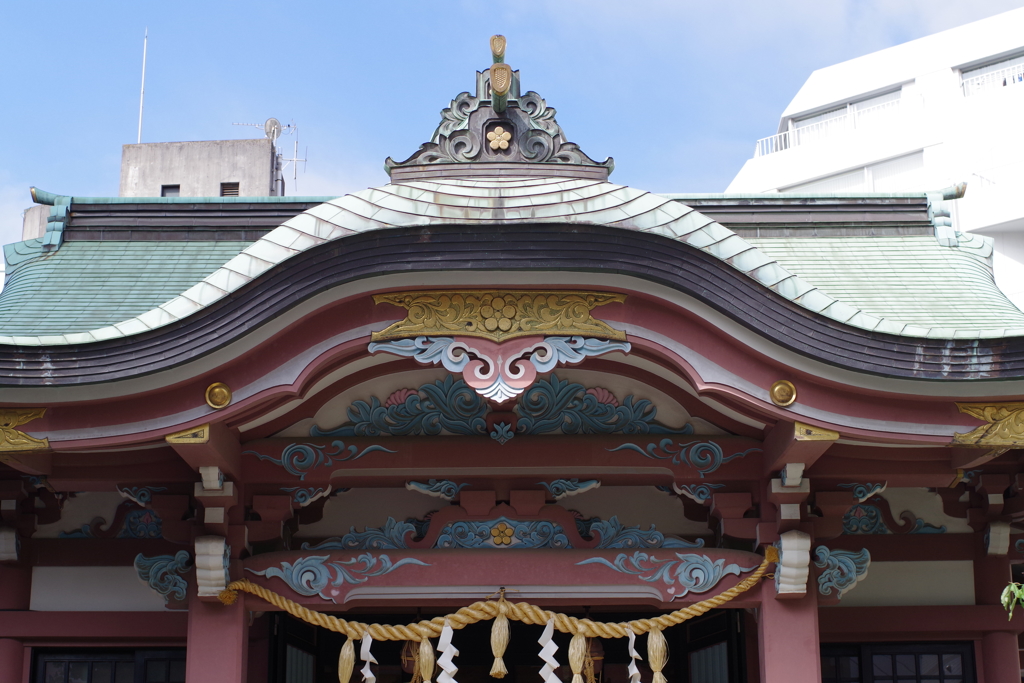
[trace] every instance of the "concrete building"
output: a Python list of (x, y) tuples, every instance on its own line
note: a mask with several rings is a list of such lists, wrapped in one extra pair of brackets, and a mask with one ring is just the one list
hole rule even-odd
[(270, 138), (258, 139), (127, 144), (123, 146), (119, 196), (124, 197), (156, 197), (273, 196), (279, 193), (275, 183), (275, 146)]
[[(285, 187), (274, 142), (270, 138), (256, 139), (129, 144), (123, 145), (119, 197), (255, 197), (284, 196)], [(36, 204), (24, 212), (22, 240), (43, 238), (47, 230), (48, 211), (42, 205)]]
[(1024, 178), (1024, 139), (1018, 133), (1024, 106), (1024, 9), (1019, 9), (814, 71), (782, 114), (776, 134), (756, 141), (754, 153), (728, 187), (728, 193), (775, 192), (798, 193), (888, 193), (931, 190), (966, 181), (969, 189), (965, 197), (955, 203), (949, 220), (954, 232), (975, 232), (995, 238), (994, 266), (997, 283), (1018, 306), (1024, 306), (1024, 207), (1018, 199), (1016, 189)]

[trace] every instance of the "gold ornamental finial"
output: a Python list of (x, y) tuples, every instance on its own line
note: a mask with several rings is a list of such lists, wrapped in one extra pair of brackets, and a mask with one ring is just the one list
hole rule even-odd
[(491, 37), (490, 40), (490, 47), (491, 47), (493, 63), (497, 64), (504, 62), (504, 57), (506, 45), (506, 38), (502, 35), (498, 34)]

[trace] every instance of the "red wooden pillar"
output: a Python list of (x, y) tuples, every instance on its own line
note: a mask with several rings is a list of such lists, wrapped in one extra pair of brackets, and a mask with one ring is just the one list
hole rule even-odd
[(759, 639), (760, 683), (821, 683), (817, 594), (814, 584), (810, 583), (807, 595), (799, 599), (776, 599), (774, 583), (766, 581), (762, 586), (763, 601), (759, 613)]
[[(978, 664), (983, 673), (985, 683), (1021, 683), (1020, 664), (1016, 632), (998, 631), (984, 635), (981, 645), (982, 662)], [(1009, 561), (1006, 556), (990, 556), (985, 553), (985, 548), (979, 543), (974, 563), (976, 604), (999, 604), (1000, 594), (1012, 577)]]
[(1017, 639), (1017, 634), (1009, 632), (993, 632), (985, 635), (982, 641), (983, 670), (985, 683), (1020, 683), (1021, 679)]
[[(31, 591), (31, 567), (0, 564), (0, 610), (28, 610)], [(25, 650), (20, 640), (5, 638), (0, 640), (0, 681), (21, 683), (27, 673), (24, 669)]]
[(210, 602), (201, 601), (193, 592), (190, 599), (189, 607), (186, 678), (189, 683), (246, 683), (247, 678), (249, 614), (244, 605), (244, 596), (240, 596), (236, 603), (226, 607), (218, 601)]

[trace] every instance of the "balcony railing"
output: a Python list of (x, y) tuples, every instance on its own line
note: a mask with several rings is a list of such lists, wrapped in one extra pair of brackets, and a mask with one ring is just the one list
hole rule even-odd
[(873, 106), (858, 109), (855, 105), (849, 107), (846, 114), (804, 125), (757, 141), (754, 156), (759, 157), (797, 147), (816, 144), (828, 139), (837, 138), (892, 122), (899, 113), (901, 100), (896, 99)]
[(1020, 63), (998, 70), (971, 77), (963, 78), (962, 83), (963, 96), (970, 96), (983, 91), (988, 91), (1006, 86), (1017, 85), (1024, 85), (1024, 63)]

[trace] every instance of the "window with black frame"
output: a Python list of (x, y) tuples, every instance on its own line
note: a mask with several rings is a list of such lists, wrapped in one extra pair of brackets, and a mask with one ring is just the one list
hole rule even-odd
[(823, 683), (975, 683), (972, 643), (882, 643), (878, 644), (831, 644), (822, 646), (821, 666)]
[(40, 650), (35, 653), (33, 683), (185, 683), (185, 648), (168, 650), (153, 650), (149, 649), (129, 650), (77, 649), (61, 650)]

